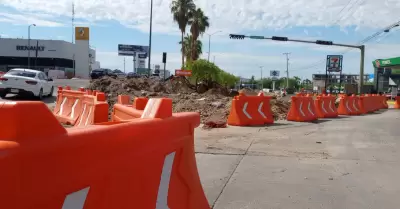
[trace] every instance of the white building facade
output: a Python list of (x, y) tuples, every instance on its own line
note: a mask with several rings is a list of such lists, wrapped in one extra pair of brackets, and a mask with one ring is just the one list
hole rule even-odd
[(9, 38), (0, 38), (0, 71), (5, 72), (13, 68), (25, 68), (41, 70), (53, 78), (70, 78), (74, 77), (83, 78), (89, 78), (91, 69), (100, 68), (100, 63), (96, 61), (96, 53), (95, 49), (90, 49), (88, 42), (79, 43), (83, 41), (77, 40), (75, 44), (60, 40), (15, 39)]

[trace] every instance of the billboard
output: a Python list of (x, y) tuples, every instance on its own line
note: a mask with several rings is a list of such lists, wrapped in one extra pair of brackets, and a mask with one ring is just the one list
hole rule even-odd
[(89, 38), (89, 28), (87, 27), (75, 27), (75, 40), (87, 40), (88, 42)]
[(137, 54), (135, 53), (142, 54), (146, 54), (146, 58), (149, 48), (148, 46), (133, 45), (129, 45), (119, 44), (118, 47), (118, 55), (121, 56), (134, 56)]
[(326, 70), (329, 72), (340, 72), (342, 71), (342, 67), (343, 57), (342, 55), (327, 55), (327, 56)]

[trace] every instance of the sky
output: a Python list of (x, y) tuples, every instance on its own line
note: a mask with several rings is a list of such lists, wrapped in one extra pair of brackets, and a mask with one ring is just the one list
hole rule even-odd
[[(340, 47), (266, 40), (237, 40), (229, 39), (229, 34), (259, 35), (268, 37), (275, 36), (284, 36), (291, 39), (316, 40), (327, 40), (339, 43), (357, 45), (365, 38), (399, 21), (400, 0), (242, 0), (194, 0), (197, 7), (202, 9), (209, 18), (210, 26), (200, 39), (203, 44), (202, 58), (207, 59), (210, 51), (210, 60), (226, 71), (238, 76), (249, 78), (253, 75), (257, 78), (269, 76), (270, 70), (279, 70), (282, 77), (286, 75), (286, 57), (283, 53), (289, 53), (289, 75), (310, 79), (313, 73), (324, 73), (327, 55), (343, 54), (343, 73), (358, 74), (360, 66), (360, 50)], [(27, 25), (34, 24), (38, 25), (31, 29), (31, 38), (72, 41), (72, 26), (71, 22), (72, 4), (75, 3), (75, 26), (90, 26), (90, 45), (96, 49), (96, 56), (102, 67), (114, 69), (124, 69), (124, 57), (117, 55), (117, 44), (149, 45), (150, 0), (90, 0), (82, 1), (62, 0), (55, 1), (43, 0), (0, 0), (0, 36), (4, 38), (27, 38)], [(162, 64), (162, 53), (167, 52), (167, 69), (172, 70), (179, 69), (181, 64), (180, 41), (181, 35), (178, 26), (173, 20), (170, 10), (171, 0), (154, 0), (153, 11), (153, 27), (151, 64)], [(396, 27), (366, 43), (365, 73), (373, 73), (372, 60), (400, 56), (400, 27)], [(132, 71), (133, 67), (129, 61), (132, 57), (126, 57), (126, 72)], [(208, 47), (209, 34), (213, 34), (210, 41), (211, 48)]]

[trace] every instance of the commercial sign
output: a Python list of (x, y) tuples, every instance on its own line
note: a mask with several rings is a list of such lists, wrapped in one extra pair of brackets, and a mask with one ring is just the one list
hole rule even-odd
[(146, 63), (144, 59), (139, 59), (138, 62), (138, 68), (145, 68), (145, 65)]
[(145, 59), (147, 58), (147, 53), (143, 53), (145, 54), (138, 54), (138, 58)]
[(75, 40), (87, 40), (88, 42), (89, 38), (89, 28), (87, 27), (75, 27)]
[(44, 51), (45, 47), (43, 46), (27, 46), (17, 45), (16, 48), (17, 51), (28, 51), (26, 50), (34, 51), (38, 50), (39, 51)]
[(278, 80), (278, 78), (280, 75), (280, 71), (275, 70), (271, 70), (270, 73), (271, 78), (273, 81)]
[(328, 55), (327, 57), (326, 70), (329, 72), (340, 72), (342, 71), (342, 67), (343, 57), (342, 55)]
[(177, 70), (179, 69), (175, 70), (175, 75), (178, 76), (191, 76), (192, 75), (192, 71), (190, 70)]
[(146, 54), (146, 58), (149, 50), (149, 47), (147, 46), (133, 45), (129, 45), (119, 44), (118, 47), (118, 55), (123, 56), (134, 56), (137, 54), (135, 53), (142, 54)]

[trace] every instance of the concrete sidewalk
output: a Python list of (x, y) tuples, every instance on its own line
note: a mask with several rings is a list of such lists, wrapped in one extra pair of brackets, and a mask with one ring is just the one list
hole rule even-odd
[(374, 209), (397, 208), (400, 203), (400, 183), (397, 179), (400, 175), (400, 146), (397, 142), (400, 138), (400, 111), (391, 109), (375, 114), (321, 120), (319, 123), (295, 123), (283, 121), (269, 127), (231, 127), (224, 129), (216, 129), (209, 131), (196, 129), (195, 139), (198, 167), (202, 183), (209, 202), (212, 207), (218, 209), (226, 208), (267, 209), (271, 208), (294, 209), (310, 208), (355, 209)]

